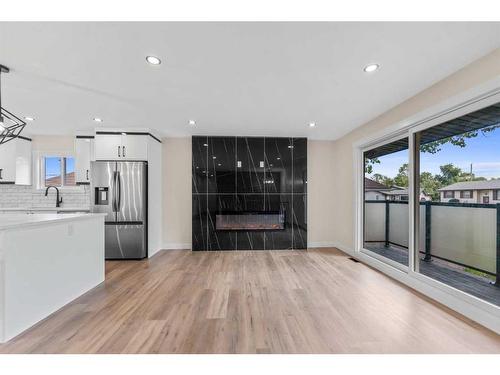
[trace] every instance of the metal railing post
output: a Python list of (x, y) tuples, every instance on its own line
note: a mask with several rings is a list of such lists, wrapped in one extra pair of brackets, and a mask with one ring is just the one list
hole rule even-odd
[(423, 259), (423, 261), (427, 262), (431, 261), (431, 206), (431, 202), (426, 200), (425, 205), (425, 255)]
[(496, 276), (495, 285), (500, 288), (500, 204), (498, 203), (497, 202), (496, 209)]
[(389, 207), (389, 200), (386, 200), (385, 203), (385, 247), (389, 247), (389, 234), (390, 236), (389, 227), (390, 221), (389, 216), (390, 212)]

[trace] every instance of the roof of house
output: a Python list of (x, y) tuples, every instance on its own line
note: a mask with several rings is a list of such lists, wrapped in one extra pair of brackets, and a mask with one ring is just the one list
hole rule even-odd
[(441, 191), (445, 191), (468, 190), (483, 190), (496, 189), (500, 189), (500, 179), (498, 180), (494, 180), (472, 181), (467, 181), (455, 183), (444, 187), (438, 190)]
[(373, 180), (365, 177), (364, 179), (365, 189), (366, 190), (374, 190), (378, 191), (383, 190), (391, 190), (392, 188)]
[(408, 190), (406, 189), (394, 189), (396, 190), (392, 190), (384, 192), (384, 194), (389, 195), (408, 195)]
[[(392, 190), (383, 192), (383, 194), (390, 195), (408, 195), (408, 189), (406, 188), (399, 188)], [(421, 195), (422, 194), (427, 195), (423, 189), (422, 187), (420, 190)]]
[[(62, 185), (61, 184), (61, 176), (54, 176), (54, 177), (47, 178), (45, 182), (45, 186), (53, 185), (58, 186)], [(66, 174), (65, 179), (65, 184), (66, 186), (70, 186), (75, 185), (75, 172), (71, 172)]]

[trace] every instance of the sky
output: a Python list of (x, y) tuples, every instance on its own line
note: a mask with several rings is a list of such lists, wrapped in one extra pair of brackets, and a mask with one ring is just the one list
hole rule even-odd
[[(49, 178), (53, 177), (58, 176), (62, 173), (60, 173), (61, 169), (60, 162), (61, 158), (57, 157), (47, 157), (45, 160), (46, 178)], [(74, 172), (74, 158), (67, 158), (66, 161), (66, 172), (69, 173)]]
[[(433, 174), (439, 174), (441, 165), (451, 163), (459, 167), (465, 172), (469, 172), (471, 163), (475, 176), (489, 179), (493, 177), (500, 178), (500, 128), (493, 131), (484, 135), (481, 133), (475, 138), (466, 139), (466, 147), (463, 148), (449, 144), (450, 143), (440, 146), (441, 150), (435, 154), (423, 153), (420, 154), (421, 162), (421, 172), (427, 171)], [(380, 164), (373, 165), (373, 174), (378, 173), (392, 178), (396, 176), (401, 165), (408, 162), (408, 150), (405, 150), (380, 157)]]

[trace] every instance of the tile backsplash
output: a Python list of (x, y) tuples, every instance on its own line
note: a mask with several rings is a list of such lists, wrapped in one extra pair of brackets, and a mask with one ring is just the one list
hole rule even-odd
[[(55, 189), (50, 189), (47, 197), (45, 197), (45, 190), (37, 190), (32, 186), (8, 185), (0, 185), (0, 208), (12, 208), (23, 207), (21, 208), (55, 207), (56, 195)], [(74, 189), (61, 191), (59, 196), (62, 196), (63, 200), (61, 207), (89, 207), (90, 203), (90, 190), (89, 186), (83, 185)]]

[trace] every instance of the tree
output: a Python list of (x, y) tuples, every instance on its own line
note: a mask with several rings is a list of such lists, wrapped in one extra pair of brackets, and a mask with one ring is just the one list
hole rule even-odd
[(461, 169), (462, 168), (457, 167), (450, 163), (440, 166), (441, 175), (436, 175), (436, 177), (440, 183), (444, 186), (450, 185), (459, 181), (459, 177), (464, 173)]
[(393, 179), (383, 175), (377, 173), (372, 176), (372, 179), (379, 183), (380, 183), (388, 187), (392, 187), (394, 185), (394, 181)]
[(438, 178), (438, 175), (434, 176), (431, 172), (422, 172), (420, 176), (420, 188), (435, 201), (439, 200), (439, 190), (442, 186)]
[(371, 174), (373, 171), (373, 165), (376, 164), (380, 164), (380, 160), (377, 158), (365, 158), (365, 173), (367, 174)]
[(404, 163), (399, 169), (398, 173), (394, 179), (394, 184), (399, 187), (408, 187), (408, 163)]

